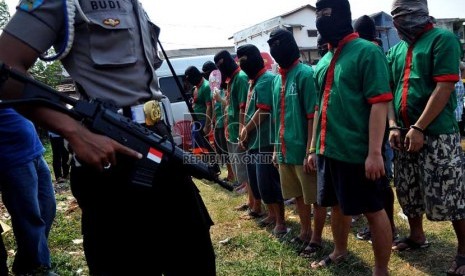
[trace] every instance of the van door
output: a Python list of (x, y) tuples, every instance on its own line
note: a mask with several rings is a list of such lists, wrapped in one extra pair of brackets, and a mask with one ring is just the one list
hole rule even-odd
[[(168, 97), (171, 103), (172, 110), (175, 123), (184, 120), (192, 120), (188, 107), (181, 93), (180, 92), (173, 76), (168, 76), (166, 77), (160, 77), (159, 82), (161, 91), (164, 95)], [(189, 95), (191, 95), (190, 91), (192, 90), (192, 86), (185, 80), (184, 75), (177, 76), (183, 85), (184, 92)]]

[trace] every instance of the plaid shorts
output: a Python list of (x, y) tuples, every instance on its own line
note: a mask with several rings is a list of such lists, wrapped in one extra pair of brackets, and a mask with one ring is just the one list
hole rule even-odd
[(459, 134), (442, 134), (444, 135), (432, 136), (426, 135), (424, 145), (420, 152), (416, 153), (408, 153), (404, 151), (395, 151), (394, 164), (394, 184), (396, 188), (397, 197), (405, 215), (408, 217), (417, 217), (425, 213), (428, 219), (434, 221), (451, 221), (465, 219), (465, 187), (463, 175), (462, 149), (460, 143), (460, 138)]

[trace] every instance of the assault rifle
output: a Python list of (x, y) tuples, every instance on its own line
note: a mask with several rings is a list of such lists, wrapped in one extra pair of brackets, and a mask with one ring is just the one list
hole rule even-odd
[[(226, 182), (219, 179), (219, 168), (217, 164), (208, 164), (196, 156), (177, 147), (170, 139), (161, 136), (141, 125), (118, 113), (116, 106), (110, 103), (95, 99), (88, 101), (74, 99), (63, 94), (46, 85), (14, 70), (0, 61), (0, 85), (10, 77), (24, 84), (21, 99), (0, 101), (0, 107), (10, 107), (25, 104), (39, 104), (44, 105), (66, 114), (81, 122), (93, 132), (104, 135), (142, 154), (144, 158), (134, 161), (131, 178), (133, 184), (151, 187), (157, 170), (162, 168), (169, 163), (186, 171), (187, 174), (199, 179), (206, 179), (214, 182), (231, 192), (234, 188)], [(73, 106), (69, 110), (63, 103)]]

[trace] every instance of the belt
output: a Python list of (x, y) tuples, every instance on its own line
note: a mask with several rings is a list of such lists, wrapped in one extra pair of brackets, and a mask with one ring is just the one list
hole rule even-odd
[(142, 104), (131, 106), (123, 107), (121, 110), (123, 115), (131, 119), (131, 120), (140, 124), (145, 124), (149, 126), (153, 125), (164, 119), (164, 108), (162, 103), (155, 100), (152, 100)]

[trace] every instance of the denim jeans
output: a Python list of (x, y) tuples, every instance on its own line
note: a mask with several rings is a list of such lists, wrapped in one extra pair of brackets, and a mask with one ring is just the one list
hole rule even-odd
[(389, 141), (388, 139), (385, 143), (384, 147), (385, 153), (385, 166), (386, 176), (390, 181), (393, 177), (393, 161), (394, 155), (393, 150), (390, 145)]
[(206, 122), (205, 120), (198, 120), (197, 122), (193, 122), (192, 124), (191, 131), (192, 147), (195, 148), (204, 148), (205, 141), (201, 141), (204, 140), (206, 140), (201, 136), (200, 131), (201, 129), (202, 131), (204, 127)]
[(11, 217), (12, 224), (17, 246), (17, 251), (13, 265), (13, 271), (16, 273), (23, 273), (28, 272), (41, 266), (50, 267), (51, 265), (49, 248), (48, 247), (48, 235), (56, 213), (56, 204), (54, 191), (52, 183), (50, 171), (43, 157), (39, 156), (30, 162), (20, 166), (16, 166), (0, 173), (0, 181), (2, 197), (4, 203)]

